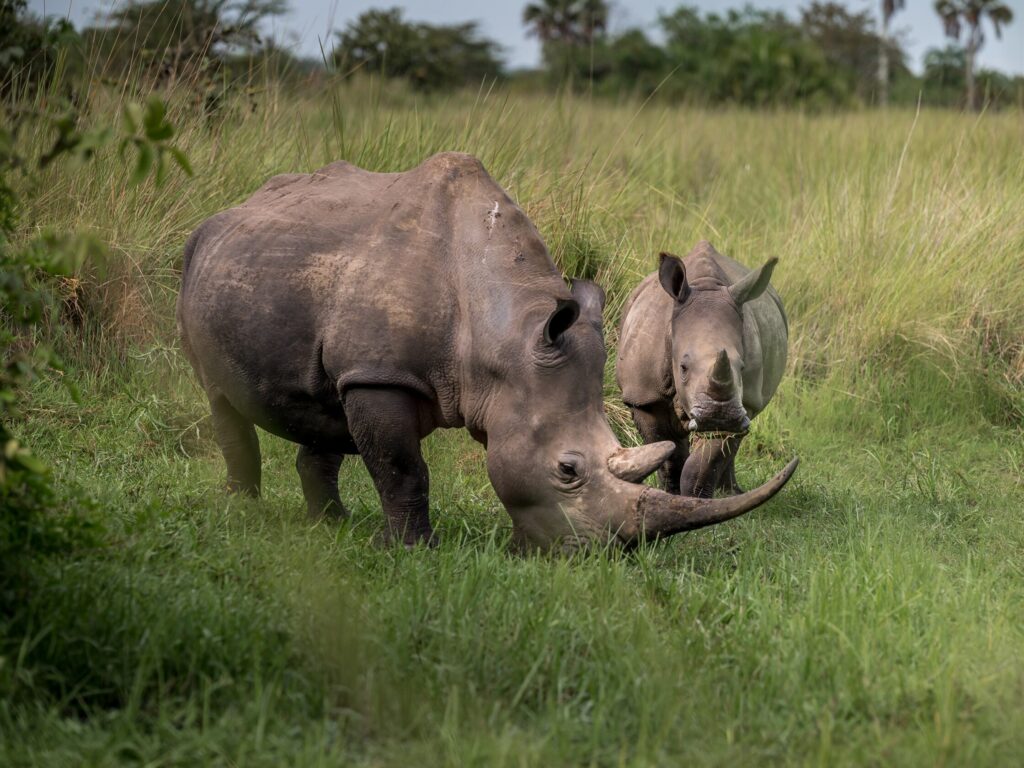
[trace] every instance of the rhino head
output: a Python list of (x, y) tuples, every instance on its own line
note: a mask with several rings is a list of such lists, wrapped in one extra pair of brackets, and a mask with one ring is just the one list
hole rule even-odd
[(760, 296), (767, 289), (777, 259), (773, 258), (730, 285), (724, 285), (717, 281), (704, 279), (689, 283), (682, 259), (662, 252), (659, 270), (659, 280), (662, 287), (675, 300), (671, 324), (671, 360), (677, 417), (692, 432), (745, 433), (751, 423), (743, 404), (744, 336), (743, 304)]
[(796, 459), (771, 480), (755, 490), (725, 499), (702, 499), (669, 494), (640, 482), (666, 460), (676, 447), (669, 441), (628, 448), (621, 446), (610, 428), (604, 411), (603, 382), (606, 355), (601, 326), (604, 292), (589, 281), (573, 281), (571, 298), (560, 299), (549, 315), (535, 316), (533, 333), (526, 333), (525, 361), (511, 361), (503, 383), (491, 392), (486, 422), (487, 467), (494, 488), (513, 520), (518, 540), (542, 548), (575, 548), (581, 544), (610, 542), (630, 546), (644, 539), (654, 539), (718, 523), (742, 515), (768, 500), (784, 486), (796, 468)]

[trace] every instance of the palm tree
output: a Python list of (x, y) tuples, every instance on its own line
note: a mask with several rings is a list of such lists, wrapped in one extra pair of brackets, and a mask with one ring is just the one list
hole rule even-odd
[(607, 30), (609, 11), (609, 4), (603, 0), (582, 0), (578, 2), (581, 38), (581, 42), (588, 45), (592, 43), (595, 38), (604, 34)]
[(537, 37), (543, 43), (558, 41), (576, 45), (588, 45), (607, 30), (609, 10), (608, 3), (604, 0), (542, 0), (528, 4), (523, 10), (523, 23), (528, 27), (528, 33)]
[(881, 0), (881, 12), (882, 22), (880, 40), (878, 75), (879, 87), (879, 104), (885, 108), (888, 102), (889, 70), (889, 54), (891, 41), (890, 28), (891, 19), (895, 12), (905, 7), (905, 0)]
[(959, 41), (961, 30), (966, 24), (967, 32), (965, 50), (966, 106), (970, 111), (978, 108), (975, 79), (975, 57), (984, 42), (983, 19), (987, 16), (993, 27), (997, 37), (1001, 37), (1002, 26), (1011, 22), (1014, 14), (1011, 9), (997, 0), (935, 0), (935, 10), (942, 19), (948, 37)]

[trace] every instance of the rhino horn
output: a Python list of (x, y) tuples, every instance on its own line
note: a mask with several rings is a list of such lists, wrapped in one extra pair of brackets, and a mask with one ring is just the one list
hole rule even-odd
[(722, 348), (709, 375), (707, 395), (717, 402), (727, 402), (733, 399), (735, 395), (735, 384), (731, 365), (727, 351)]
[(739, 495), (716, 499), (699, 498), (675, 495), (650, 487), (642, 487), (636, 503), (635, 517), (617, 531), (619, 539), (628, 544), (633, 544), (643, 539), (651, 540), (670, 536), (677, 533), (720, 523), (744, 514), (766, 502), (785, 486), (798, 466), (799, 459), (795, 458), (773, 478), (758, 488)]
[(728, 290), (734, 301), (740, 305), (761, 295), (768, 286), (774, 269), (778, 261), (777, 257), (772, 257), (760, 268), (752, 271), (729, 286)]
[(631, 482), (640, 482), (664, 463), (671, 455), (676, 447), (672, 441), (663, 441), (631, 448), (623, 447), (611, 455), (608, 460), (608, 468), (617, 478)]

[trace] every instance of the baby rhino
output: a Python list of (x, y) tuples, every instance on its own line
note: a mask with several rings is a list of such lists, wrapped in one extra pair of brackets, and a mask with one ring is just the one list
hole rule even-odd
[(659, 477), (666, 492), (708, 498), (718, 489), (730, 494), (740, 493), (734, 466), (736, 453), (753, 417), (764, 409), (779, 385), (785, 369), (788, 339), (788, 326), (781, 299), (768, 283), (777, 260), (773, 258), (754, 271), (717, 252), (711, 244), (703, 240), (684, 259), (662, 252), (659, 271), (647, 276), (631, 295), (625, 307), (616, 372), (624, 400), (645, 443), (672, 440), (677, 447), (659, 470)]

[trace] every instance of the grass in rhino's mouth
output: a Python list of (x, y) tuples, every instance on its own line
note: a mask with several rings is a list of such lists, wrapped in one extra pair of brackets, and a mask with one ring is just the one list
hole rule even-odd
[(708, 431), (694, 431), (690, 432), (691, 436), (707, 440), (722, 439), (726, 439), (730, 437), (738, 437), (747, 435), (749, 430), (736, 431), (716, 430)]

